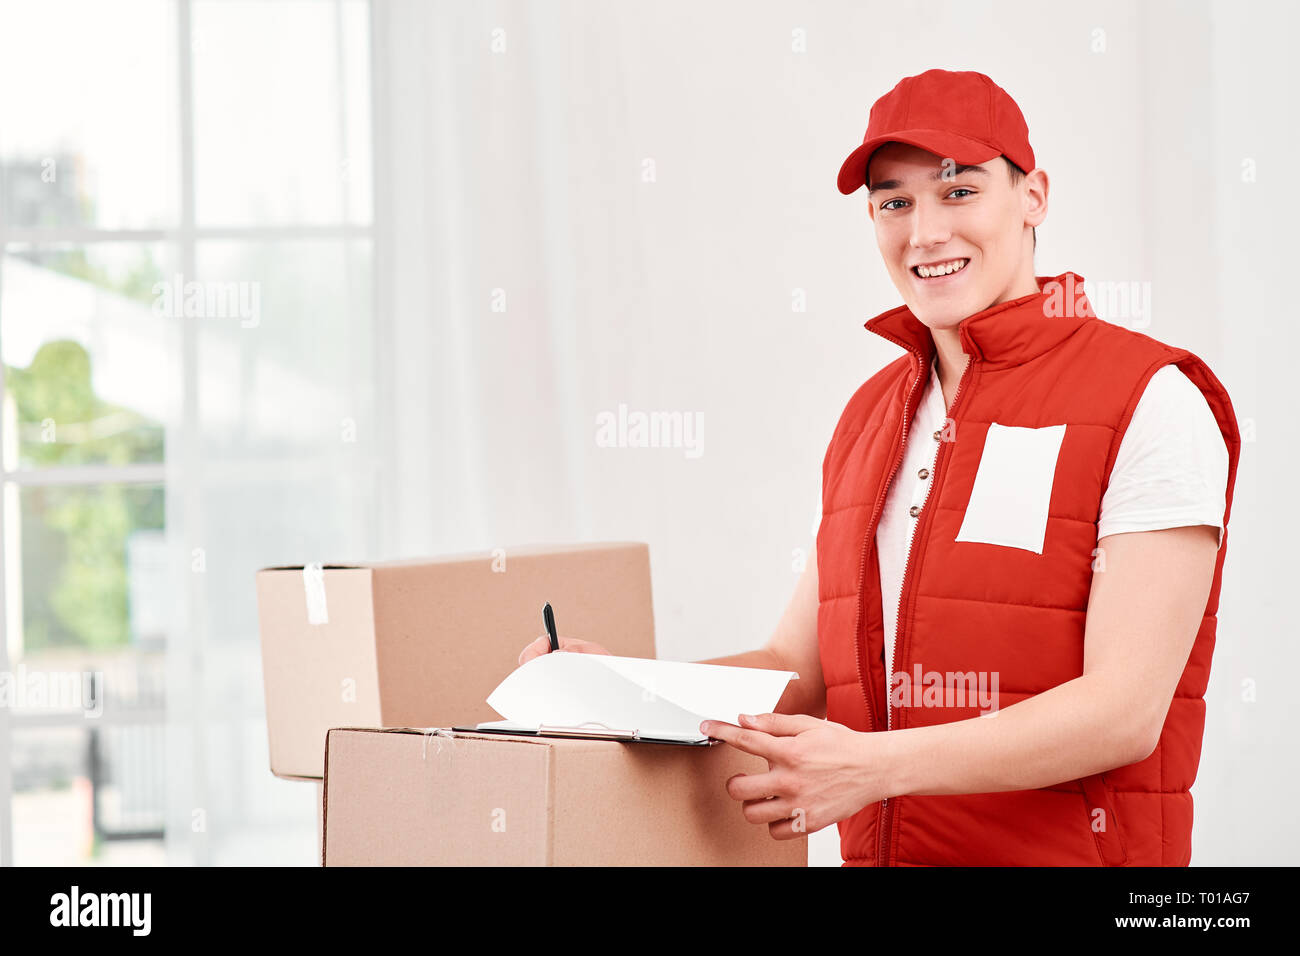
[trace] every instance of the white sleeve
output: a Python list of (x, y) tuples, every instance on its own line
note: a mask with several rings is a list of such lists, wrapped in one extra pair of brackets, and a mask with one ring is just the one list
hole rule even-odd
[(1173, 364), (1162, 367), (1150, 378), (1122, 440), (1100, 509), (1098, 539), (1109, 534), (1205, 524), (1218, 527), (1220, 548), (1226, 499), (1228, 452), (1219, 427), (1201, 391)]

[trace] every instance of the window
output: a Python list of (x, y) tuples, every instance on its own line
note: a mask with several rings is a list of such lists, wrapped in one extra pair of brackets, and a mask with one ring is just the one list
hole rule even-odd
[[(229, 2), (222, 0), (0, 0), (0, 309), (2, 506), (0, 510), (0, 746), (12, 756), (0, 766), (0, 864), (161, 863), (173, 830), (201, 803), (214, 817), (242, 821), (245, 792), (227, 785), (256, 761), (248, 753), (262, 705), (251, 569), (280, 559), (266, 545), (301, 539), (315, 503), (356, 494), (363, 502), (343, 523), (354, 536), (364, 536), (364, 475), (355, 437), (373, 417), (370, 282), (372, 249), (369, 4), (360, 0)], [(188, 769), (198, 793), (168, 796), (178, 738), (182, 752), (202, 751), (203, 765)], [(211, 843), (180, 842), (185, 862), (219, 862)], [(177, 720), (177, 708), (199, 697), (208, 707), (196, 723)], [(203, 795), (205, 780), (225, 787)]]

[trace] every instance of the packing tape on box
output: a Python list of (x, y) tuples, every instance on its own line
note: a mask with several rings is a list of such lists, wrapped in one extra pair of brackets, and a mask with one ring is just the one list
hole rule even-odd
[(442, 754), (442, 738), (450, 740), (454, 739), (454, 734), (450, 729), (442, 728), (429, 728), (420, 730), (423, 738), (422, 747), (422, 759), (427, 761), (428, 751), (428, 745), (430, 738), (434, 738), (437, 748), (435, 752), (438, 756)]
[(313, 625), (328, 624), (328, 613), (325, 590), (323, 579), (323, 569), (320, 563), (304, 564), (303, 575), (308, 623)]

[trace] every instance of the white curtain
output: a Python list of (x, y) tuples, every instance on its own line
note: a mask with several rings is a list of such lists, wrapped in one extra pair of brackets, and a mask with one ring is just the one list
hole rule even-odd
[[(1261, 467), (1260, 455), (1295, 456), (1259, 369), (1261, 333), (1289, 332), (1295, 313), (1280, 281), (1264, 272), (1286, 252), (1284, 208), (1295, 208), (1285, 173), (1297, 142), (1288, 101), (1296, 88), (1294, 59), (1285, 46), (1298, 17), (1287, 4), (1120, 2), (1046, 7), (1028, 2), (423, 3), (377, 2), (380, 206), (391, 216), (390, 248), (377, 252), (382, 319), (391, 334), (391, 445), (384, 546), (398, 554), (556, 538), (639, 538), (651, 544), (659, 654), (693, 660), (759, 646), (774, 626), (795, 582), (798, 553), (813, 544), (822, 457), (837, 415), (857, 385), (899, 353), (861, 328), (864, 319), (901, 302), (880, 261), (862, 194), (843, 198), (834, 187), (840, 161), (862, 137), (871, 103), (902, 77), (933, 67), (982, 70), (1016, 97), (1027, 117), (1039, 164), (1051, 174), (1050, 217), (1038, 230), (1037, 274), (1073, 269), (1091, 281), (1150, 283), (1153, 314), (1143, 333), (1192, 350), (1211, 365), (1259, 436), (1241, 455), (1197, 800), (1195, 863), (1294, 861), (1300, 833), (1279, 802), (1295, 780), (1284, 728), (1296, 724), (1286, 689), (1266, 677), (1298, 656), (1276, 595), (1288, 593), (1280, 562), (1256, 533), (1262, 481), (1282, 496), (1290, 469)], [(596, 416), (624, 404), (631, 410), (700, 412), (704, 453), (597, 446)], [(816, 859), (836, 863), (834, 831), (813, 843)], [(1257, 700), (1242, 701), (1242, 680), (1259, 681)]]
[[(861, 327), (866, 318), (901, 303), (880, 261), (862, 193), (845, 198), (834, 187), (840, 161), (862, 138), (871, 104), (900, 78), (933, 67), (985, 71), (1019, 101), (1040, 163), (1051, 174), (1050, 216), (1038, 230), (1037, 274), (1075, 270), (1090, 281), (1150, 283), (1153, 315), (1144, 333), (1198, 353), (1227, 385), (1242, 424), (1259, 436), (1242, 450), (1197, 798), (1194, 863), (1294, 863), (1300, 835), (1282, 801), (1295, 783), (1292, 697), (1282, 681), (1298, 655), (1283, 603), (1294, 566), (1257, 531), (1265, 496), (1270, 525), (1296, 512), (1288, 493), (1295, 455), (1273, 391), (1287, 378), (1260, 369), (1262, 337), (1276, 356), (1288, 355), (1295, 312), (1284, 284), (1292, 194), (1295, 7), (1285, 4), (1118, 2), (1045, 8), (1032, 2), (431, 2), (375, 0), (375, 452), (379, 483), (320, 488), (325, 513), (374, 507), (377, 533), (295, 539), (282, 520), (275, 557), (310, 561), (325, 544), (394, 557), (549, 540), (634, 539), (650, 542), (659, 655), (696, 660), (760, 646), (779, 619), (816, 530), (823, 453), (839, 413), (857, 386), (899, 353)], [(597, 416), (624, 413), (671, 412), (702, 426), (697, 447), (603, 447)], [(310, 849), (311, 787), (267, 785), (250, 764), (244, 786), (278, 794), (282, 825)], [(813, 862), (839, 862), (834, 827), (813, 837)], [(252, 602), (252, 577), (229, 583), (231, 601)], [(1242, 700), (1246, 680), (1258, 682), (1255, 700)]]

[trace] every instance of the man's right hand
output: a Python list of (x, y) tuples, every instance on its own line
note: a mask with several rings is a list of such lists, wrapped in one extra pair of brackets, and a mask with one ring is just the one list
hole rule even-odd
[[(596, 643), (574, 638), (559, 638), (560, 651), (567, 652), (612, 655), (607, 649)], [(518, 664), (522, 665), (528, 661), (549, 652), (550, 645), (548, 636), (543, 635), (532, 642), (523, 649), (518, 659)]]

